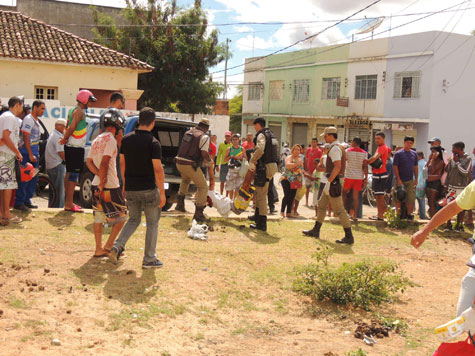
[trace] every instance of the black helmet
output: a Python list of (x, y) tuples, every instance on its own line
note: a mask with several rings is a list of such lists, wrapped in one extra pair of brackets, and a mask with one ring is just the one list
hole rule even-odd
[(115, 126), (117, 130), (123, 129), (124, 127), (125, 122), (125, 118), (121, 111), (115, 108), (108, 108), (101, 114), (102, 126), (104, 127), (111, 124)]
[(405, 187), (401, 185), (396, 188), (396, 197), (397, 201), (402, 202), (404, 202), (406, 198), (407, 193)]

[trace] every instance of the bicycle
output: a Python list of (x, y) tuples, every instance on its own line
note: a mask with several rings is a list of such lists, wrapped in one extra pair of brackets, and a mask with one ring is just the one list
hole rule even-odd
[(35, 191), (35, 195), (40, 198), (48, 200), (48, 208), (56, 205), (58, 200), (58, 196), (57, 191), (53, 183), (50, 179), (47, 174), (43, 173), (38, 173), (38, 182)]

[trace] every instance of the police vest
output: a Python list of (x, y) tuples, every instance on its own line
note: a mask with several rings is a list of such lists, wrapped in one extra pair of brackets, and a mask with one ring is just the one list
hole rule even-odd
[[(341, 159), (341, 167), (338, 176), (340, 178), (344, 177), (345, 172), (346, 168), (346, 160), (347, 162), (346, 155), (346, 151), (344, 147), (341, 145), (338, 144), (331, 146), (329, 153), (336, 146), (336, 147), (340, 148), (342, 154)], [(331, 175), (331, 173), (334, 167), (334, 164), (329, 154), (327, 156), (326, 167), (325, 174), (326, 172), (327, 176)]]
[(264, 134), (266, 141), (264, 152), (263, 156), (259, 160), (265, 164), (272, 163), (277, 163), (277, 158), (278, 142), (274, 134), (271, 130), (267, 128), (263, 128), (262, 130), (257, 133), (254, 139), (254, 145), (257, 146), (257, 138), (260, 133)]
[(184, 135), (183, 139), (178, 152), (178, 157), (181, 158), (197, 162), (202, 162), (202, 156), (200, 146), (200, 141), (201, 137), (206, 134), (203, 131), (196, 128), (192, 128), (191, 130), (187, 131)]

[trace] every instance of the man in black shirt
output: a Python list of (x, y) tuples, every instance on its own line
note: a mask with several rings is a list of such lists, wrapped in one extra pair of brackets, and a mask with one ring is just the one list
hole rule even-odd
[(123, 138), (120, 151), (121, 171), (123, 178), (126, 199), (129, 211), (129, 218), (111, 250), (109, 260), (115, 265), (124, 250), (127, 242), (141, 222), (142, 210), (145, 214), (147, 228), (146, 233), (144, 255), (142, 268), (159, 268), (163, 266), (162, 262), (157, 258), (156, 249), (158, 234), (158, 223), (160, 218), (161, 208), (165, 205), (166, 201), (164, 186), (164, 172), (161, 161), (161, 146), (158, 140), (151, 133), (155, 124), (155, 111), (150, 108), (143, 108), (140, 112), (138, 121), (139, 125), (138, 129)]

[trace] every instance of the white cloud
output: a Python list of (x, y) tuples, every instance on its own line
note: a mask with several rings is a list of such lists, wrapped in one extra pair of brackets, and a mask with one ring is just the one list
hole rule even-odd
[(253, 48), (263, 50), (270, 49), (275, 47), (279, 44), (275, 42), (273, 38), (265, 39), (261, 37), (256, 36), (248, 35), (246, 37), (242, 37), (237, 40), (236, 43), (237, 48), (242, 51), (252, 51)]
[(252, 32), (255, 30), (251, 27), (246, 25), (241, 25), (243, 26), (235, 26), (233, 27), (234, 31), (241, 33), (246, 32)]

